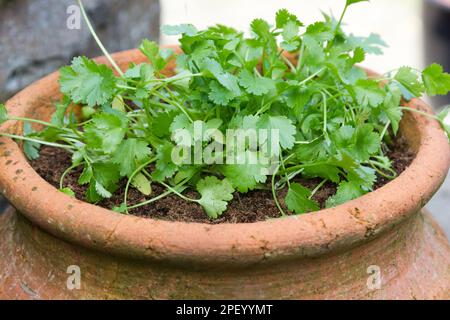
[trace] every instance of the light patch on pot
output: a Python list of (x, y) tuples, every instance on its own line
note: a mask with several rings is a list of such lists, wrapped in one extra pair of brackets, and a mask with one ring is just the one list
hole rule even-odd
[(444, 122), (446, 125), (450, 125), (450, 113), (447, 113), (449, 114), (445, 117)]

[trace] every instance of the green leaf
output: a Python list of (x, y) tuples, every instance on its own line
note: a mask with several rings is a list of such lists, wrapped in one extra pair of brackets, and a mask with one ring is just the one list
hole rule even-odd
[(99, 201), (105, 198), (110, 198), (113, 192), (117, 190), (117, 184), (120, 178), (118, 167), (112, 163), (103, 163), (99, 162), (93, 164), (91, 169), (87, 169), (86, 173), (87, 172), (92, 173), (91, 178), (88, 189), (86, 191), (86, 196), (87, 200), (94, 203)]
[(0, 104), (0, 125), (7, 121), (8, 119), (8, 115), (6, 107), (4, 104)]
[(60, 80), (61, 91), (72, 99), (76, 103), (86, 104), (89, 106), (103, 105), (111, 101), (114, 95), (116, 80), (112, 70), (104, 65), (99, 65), (95, 62), (85, 57), (78, 57), (73, 59), (72, 66), (60, 68)]
[(247, 92), (254, 95), (259, 96), (269, 93), (271, 90), (275, 90), (275, 84), (273, 80), (268, 78), (260, 77), (255, 76), (253, 73), (245, 69), (239, 74), (239, 84), (245, 88)]
[(78, 180), (78, 182), (80, 185), (84, 185), (89, 183), (93, 177), (93, 171), (92, 166), (89, 165), (85, 165), (83, 171)]
[(348, 43), (351, 47), (355, 48), (359, 47), (363, 49), (366, 53), (371, 54), (379, 55), (383, 54), (383, 52), (382, 48), (387, 47), (389, 46), (381, 39), (381, 37), (377, 34), (372, 33), (367, 37), (358, 37), (351, 35), (347, 38)]
[(166, 67), (167, 63), (167, 61), (162, 57), (159, 46), (156, 42), (151, 41), (147, 39), (144, 39), (139, 48), (142, 53), (146, 56), (151, 63), (153, 67), (156, 71), (160, 71)]
[[(39, 143), (31, 141), (24, 141), (23, 144), (23, 150), (25, 154), (29, 160), (34, 160), (39, 158), (39, 151), (41, 146)], [(30, 123), (26, 122), (25, 124), (24, 122), (23, 132), (24, 130), (24, 136), (28, 136), (33, 134), (35, 132), (34, 131), (31, 126)]]
[(140, 140), (133, 138), (129, 138), (131, 139), (124, 140), (119, 146), (113, 155), (112, 159), (113, 163), (118, 164), (120, 169), (120, 174), (123, 176), (131, 176), (134, 171), (147, 160), (151, 152), (146, 141)]
[(326, 207), (329, 208), (335, 207), (342, 204), (362, 196), (364, 192), (358, 184), (354, 182), (350, 181), (344, 181), (339, 184), (336, 194), (328, 199), (326, 202)]
[(442, 110), (437, 116), (440, 121), (443, 128), (445, 130), (448, 137), (450, 140), (450, 106), (448, 106)]
[(63, 127), (65, 124), (65, 119), (67, 111), (70, 106), (71, 102), (69, 97), (65, 96), (64, 96), (61, 102), (56, 103), (55, 107), (56, 107), (55, 113), (52, 115), (51, 119), (51, 123), (59, 127)]
[(374, 132), (373, 126), (369, 124), (364, 124), (356, 129), (356, 132), (354, 138), (354, 144), (353, 153), (359, 161), (364, 161), (369, 160), (370, 156), (376, 153), (380, 149), (381, 145), (380, 139), (378, 134)]
[(385, 96), (385, 92), (382, 90), (377, 82), (372, 80), (358, 80), (353, 88), (355, 92), (357, 101), (360, 106), (364, 106), (369, 105), (372, 107), (376, 107), (380, 105), (384, 100)]
[(325, 164), (321, 165), (317, 165), (309, 167), (306, 167), (303, 172), (304, 176), (314, 178), (318, 177), (326, 179), (331, 181), (335, 183), (339, 183), (341, 179), (340, 176), (341, 171), (340, 171), (338, 167), (334, 165)]
[(231, 183), (227, 179), (221, 180), (213, 176), (209, 176), (199, 181), (197, 185), (197, 191), (201, 194), (201, 198), (198, 202), (204, 209), (209, 217), (215, 219), (219, 217), (227, 208), (227, 203), (233, 199), (233, 194), (234, 190)]
[(262, 19), (256, 19), (252, 21), (251, 25), (251, 29), (259, 38), (268, 39), (272, 38), (272, 34), (270, 30), (270, 26), (268, 22)]
[(398, 81), (401, 86), (400, 87), (404, 93), (405, 96), (408, 100), (413, 97), (421, 97), (425, 89), (424, 85), (421, 83), (417, 74), (412, 68), (408, 67), (401, 67), (398, 71), (394, 78), (394, 79)]
[(372, 125), (368, 124), (364, 124), (356, 128), (356, 129), (350, 126), (344, 126), (340, 128), (333, 135), (333, 139), (337, 148), (344, 149), (354, 157), (360, 161), (365, 161), (369, 160), (370, 156), (377, 152), (380, 147), (380, 139), (377, 133), (375, 133)]
[(210, 84), (210, 91), (208, 96), (211, 101), (218, 105), (220, 105), (225, 106), (229, 104), (231, 100), (233, 100), (236, 96), (234, 93), (221, 85), (216, 81), (211, 81)]
[(294, 146), (295, 140), (295, 135), (297, 131), (291, 120), (284, 116), (270, 116), (266, 114), (260, 117), (258, 124), (258, 129), (264, 129), (268, 130), (268, 136), (270, 140), (271, 135), (276, 132), (273, 130), (278, 130), (279, 134), (279, 140), (280, 144), (283, 149), (290, 149)]
[(109, 154), (114, 152), (122, 141), (127, 130), (128, 122), (127, 118), (119, 112), (115, 112), (113, 113), (101, 113), (94, 115), (91, 122), (85, 126), (85, 134), (84, 134), (86, 141), (90, 148), (99, 149)]
[(152, 192), (151, 184), (150, 182), (144, 174), (140, 173), (139, 173), (133, 178), (132, 183), (132, 185), (136, 188), (143, 194), (147, 196), (151, 194)]
[(399, 128), (399, 124), (402, 118), (403, 114), (402, 110), (400, 109), (401, 101), (401, 93), (394, 90), (390, 90), (387, 94), (384, 103), (381, 107), (384, 112), (391, 123), (393, 131), (396, 136)]
[(427, 94), (431, 96), (440, 95), (447, 95), (450, 90), (450, 74), (444, 72), (443, 67), (438, 64), (432, 64), (423, 71), (422, 76), (423, 81), (426, 89)]
[(164, 181), (165, 179), (173, 176), (177, 170), (177, 166), (173, 163), (172, 158), (172, 154), (173, 146), (170, 142), (165, 142), (157, 148), (157, 156), (156, 169), (152, 172), (152, 176), (153, 180), (158, 181)]
[(303, 25), (294, 14), (288, 13), (290, 12), (286, 9), (280, 9), (276, 14), (276, 27), (279, 29), (283, 28), (288, 22), (295, 22), (298, 26), (302, 26)]
[[(152, 126), (151, 124), (152, 131), (156, 136), (160, 138), (165, 137), (170, 137), (171, 133), (172, 133), (170, 127), (173, 122), (175, 117), (178, 113), (171, 111), (173, 112), (159, 112), (152, 120)], [(188, 118), (187, 121), (189, 121)]]
[(67, 187), (68, 188), (59, 189), (59, 191), (73, 198), (75, 198), (75, 194), (73, 190), (72, 189)]
[(363, 2), (369, 2), (369, 0), (347, 0), (346, 2), (346, 6), (349, 6), (356, 3)]
[(289, 210), (298, 214), (300, 214), (319, 210), (320, 208), (318, 204), (314, 201), (310, 199), (311, 194), (310, 190), (297, 183), (291, 183), (287, 194), (285, 200), (285, 202)]
[(258, 153), (250, 151), (246, 151), (237, 155), (235, 160), (236, 164), (226, 164), (221, 166), (220, 170), (227, 179), (231, 182), (233, 187), (242, 193), (246, 193), (250, 190), (253, 190), (260, 183), (266, 182), (267, 178), (267, 166), (261, 158), (262, 155), (258, 155)]
[(237, 77), (229, 73), (225, 72), (219, 62), (213, 59), (206, 58), (203, 63), (205, 70), (209, 72), (217, 79), (220, 84), (237, 96), (241, 94), (241, 91), (239, 87)]
[(191, 37), (196, 35), (198, 31), (197, 30), (192, 24), (181, 24), (179, 25), (165, 25), (161, 27), (161, 31), (163, 34), (171, 36), (176, 35), (184, 34)]

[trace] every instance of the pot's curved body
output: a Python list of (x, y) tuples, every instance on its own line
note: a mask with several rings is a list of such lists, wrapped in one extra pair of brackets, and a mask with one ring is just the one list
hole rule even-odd
[[(395, 180), (374, 192), (338, 207), (311, 214), (250, 224), (230, 224), (212, 225), (159, 221), (118, 214), (68, 197), (48, 184), (31, 169), (18, 146), (10, 139), (0, 138), (0, 190), (15, 207), (0, 216), (0, 298), (49, 299), (123, 298), (154, 299), (234, 299), (450, 299), (450, 247), (445, 237), (429, 216), (420, 211), (444, 181), (450, 162), (450, 149), (447, 139), (437, 123), (415, 114), (407, 113), (402, 122), (401, 132), (417, 155), (411, 166)], [(57, 79), (59, 74), (53, 74), (26, 89), (7, 103), (8, 111), (14, 115), (47, 119), (53, 109), (51, 102), (59, 98)], [(114, 55), (121, 67), (131, 61), (140, 62), (145, 58), (135, 50)], [(19, 123), (7, 122), (0, 130), (17, 133), (22, 132)], [(409, 106), (430, 112), (423, 102), (415, 100)]]

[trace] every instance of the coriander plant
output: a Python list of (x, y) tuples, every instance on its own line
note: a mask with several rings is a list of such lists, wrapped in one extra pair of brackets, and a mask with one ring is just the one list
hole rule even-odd
[[(60, 89), (64, 96), (49, 122), (8, 116), (4, 105), (0, 105), (0, 123), (10, 120), (25, 122), (23, 135), (0, 134), (23, 141), (23, 149), (28, 158), (37, 159), (41, 145), (63, 148), (72, 154), (72, 164), (61, 177), (60, 190), (72, 196), (73, 191), (65, 187), (64, 178), (71, 171), (79, 167), (83, 169), (78, 184), (87, 186), (86, 197), (92, 204), (112, 196), (123, 178), (127, 181), (123, 204), (113, 210), (124, 213), (173, 194), (202, 206), (209, 218), (216, 218), (225, 212), (235, 193), (246, 193), (256, 189), (266, 189), (272, 192), (281, 215), (286, 215), (277, 196), (280, 189), (288, 187), (285, 203), (290, 212), (298, 214), (319, 210), (319, 205), (311, 197), (328, 181), (337, 185), (337, 192), (326, 201), (327, 208), (336, 206), (372, 191), (377, 174), (392, 179), (397, 176), (386, 153), (393, 138), (397, 133), (404, 112), (417, 112), (440, 122), (448, 135), (450, 128), (444, 122), (448, 109), (436, 116), (403, 106), (402, 102), (425, 95), (446, 95), (450, 89), (450, 77), (440, 65), (434, 64), (421, 71), (406, 66), (377, 77), (370, 77), (357, 65), (363, 62), (367, 54), (380, 54), (386, 45), (375, 33), (365, 38), (347, 34), (342, 30), (342, 22), (348, 8), (361, 0), (347, 0), (339, 20), (325, 14), (323, 20), (306, 26), (293, 14), (284, 9), (277, 12), (274, 25), (257, 18), (251, 24), (251, 36), (221, 24), (201, 31), (189, 24), (162, 27), (162, 31), (169, 35), (181, 35), (179, 42), (182, 53), (159, 47), (155, 42), (144, 40), (139, 49), (148, 59), (148, 63), (130, 64), (126, 71), (117, 65), (98, 39), (80, 2), (80, 6), (89, 28), (115, 71), (86, 57), (76, 57), (70, 66), (60, 69)], [(213, 130), (224, 135), (230, 130), (265, 130), (270, 133), (264, 136), (257, 147), (244, 143), (238, 152), (228, 144), (207, 134), (195, 134), (196, 128)], [(232, 151), (241, 162), (178, 162), (174, 160), (174, 151), (183, 150), (185, 160), (193, 154), (192, 146), (206, 148), (212, 143), (223, 145), (214, 155), (219, 157)], [(296, 177), (319, 178), (323, 181), (313, 191), (296, 182)], [(126, 198), (130, 187), (138, 189), (149, 200), (130, 204)], [(160, 184), (167, 190), (163, 193), (152, 197), (151, 184)], [(165, 70), (171, 61), (177, 61), (174, 75), (167, 76)], [(46, 128), (38, 133), (31, 130), (31, 123), (42, 124)], [(181, 130), (190, 136), (181, 143), (175, 136)], [(198, 197), (192, 199), (185, 194), (188, 189), (198, 191)], [(263, 146), (271, 145), (279, 152), (267, 154)], [(76, 108), (81, 108), (81, 117), (74, 116)], [(266, 160), (276, 154), (276, 162)]]

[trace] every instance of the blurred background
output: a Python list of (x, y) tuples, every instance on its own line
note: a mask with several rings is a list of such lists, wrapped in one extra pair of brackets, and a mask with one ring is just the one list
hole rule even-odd
[[(298, 15), (305, 24), (321, 18), (321, 11), (339, 17), (344, 4), (344, 0), (199, 0), (84, 0), (89, 15), (105, 46), (112, 52), (136, 47), (142, 38), (157, 40), (163, 45), (176, 43), (177, 39), (159, 34), (159, 26), (165, 24), (192, 23), (201, 28), (218, 23), (227, 24), (246, 32), (253, 18), (263, 18), (273, 22), (275, 13), (279, 8), (286, 8)], [(76, 4), (76, 0), (0, 0), (0, 102), (5, 100), (23, 87), (69, 62), (72, 57), (83, 54), (92, 57), (100, 54), (85, 25), (81, 23), (81, 29), (68, 28), (67, 20), (73, 12), (70, 6)], [(389, 45), (383, 56), (369, 56), (364, 65), (381, 73), (406, 65), (421, 69), (428, 63), (437, 62), (444, 65), (445, 71), (450, 72), (450, 0), (372, 0), (354, 5), (349, 11), (345, 20), (345, 31), (361, 36), (366, 36), (373, 32), (379, 34)], [(450, 176), (443, 187), (427, 207), (450, 236)], [(450, 96), (429, 100), (436, 110), (450, 102)]]

